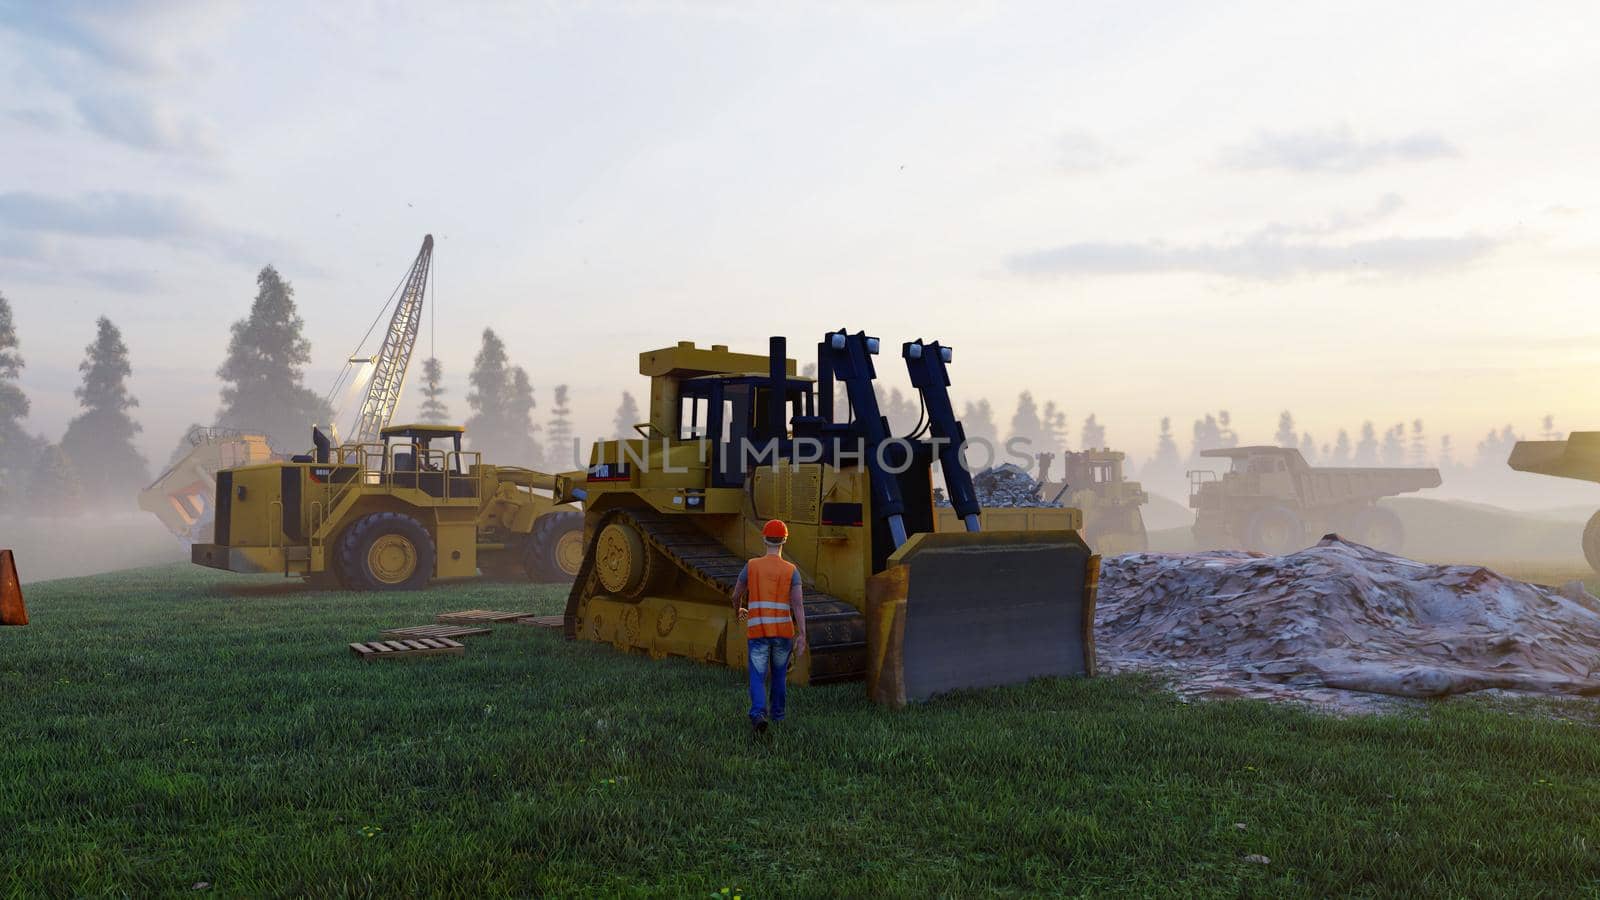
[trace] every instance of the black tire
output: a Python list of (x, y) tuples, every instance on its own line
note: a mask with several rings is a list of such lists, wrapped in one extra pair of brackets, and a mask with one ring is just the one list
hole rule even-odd
[(1404, 544), (1405, 532), (1399, 517), (1391, 510), (1379, 507), (1372, 507), (1362, 511), (1354, 520), (1352, 539), (1369, 547), (1390, 552), (1399, 552)]
[(577, 511), (563, 511), (543, 515), (536, 520), (529, 536), (523, 558), (524, 571), (530, 581), (544, 583), (571, 583), (576, 575), (576, 566), (563, 566), (563, 538), (569, 541), (576, 540), (580, 550), (579, 563), (583, 545), (584, 513)]
[[(361, 517), (344, 531), (338, 543), (337, 563), (340, 577), (354, 590), (417, 590), (426, 586), (433, 576), (436, 558), (436, 547), (427, 529), (415, 519), (400, 513), (382, 512)], [(381, 541), (396, 547), (402, 542), (410, 547), (413, 555), (408, 569), (402, 566), (385, 573), (373, 569), (373, 549)]]
[(1285, 555), (1303, 549), (1307, 546), (1303, 522), (1293, 511), (1285, 507), (1269, 507), (1257, 511), (1249, 519), (1245, 532), (1246, 545), (1249, 549), (1261, 551), (1274, 555)]
[(1582, 548), (1586, 559), (1596, 572), (1600, 574), (1600, 512), (1597, 512), (1588, 522), (1584, 530)]

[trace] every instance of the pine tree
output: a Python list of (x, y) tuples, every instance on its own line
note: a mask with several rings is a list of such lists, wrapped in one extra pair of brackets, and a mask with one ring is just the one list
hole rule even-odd
[(448, 408), (440, 398), (447, 392), (442, 385), (442, 365), (436, 357), (430, 357), (423, 363), (423, 386), (421, 391), (424, 401), (421, 405), (418, 413), (420, 421), (425, 424), (446, 424), (450, 421)]
[(891, 432), (896, 435), (909, 435), (918, 424), (919, 414), (918, 406), (906, 398), (898, 388), (894, 388), (885, 393), (881, 387), (881, 383), (875, 382), (874, 386), (879, 402), (881, 414), (889, 420)]
[(1421, 418), (1413, 420), (1411, 427), (1411, 461), (1413, 465), (1422, 466), (1426, 465), (1428, 461), (1427, 443), (1423, 421)]
[(962, 425), (969, 442), (986, 442), (998, 452), (998, 431), (991, 403), (986, 399), (980, 399), (975, 403), (970, 401), (965, 404), (962, 416)]
[(311, 426), (329, 422), (333, 413), (328, 403), (303, 386), (303, 368), (310, 360), (310, 343), (302, 334), (304, 323), (297, 313), (291, 284), (283, 279), (270, 264), (257, 275), (258, 290), (248, 317), (233, 323), (227, 358), (216, 374), (225, 384), (221, 392), (223, 405), (218, 414), (218, 424), (265, 433), (277, 447), (302, 447), (308, 445)]
[(22, 488), (31, 472), (37, 453), (36, 441), (28, 435), (21, 423), (30, 413), (30, 401), (16, 383), (25, 364), (18, 351), (19, 344), (9, 301), (0, 293), (0, 510), (18, 505), (25, 494)]
[(1353, 463), (1357, 466), (1376, 466), (1379, 462), (1379, 446), (1374, 425), (1369, 421), (1363, 423), (1360, 440), (1356, 447)]
[(1017, 408), (1011, 420), (1007, 443), (1021, 439), (1019, 449), (1031, 459), (1032, 455), (1040, 450), (1044, 441), (1043, 426), (1039, 416), (1037, 404), (1029, 391), (1024, 391), (1019, 395)]
[(1160, 428), (1157, 447), (1151, 466), (1161, 472), (1167, 472), (1176, 473), (1180, 465), (1178, 449), (1171, 431), (1171, 417), (1163, 417), (1160, 422)]
[(107, 317), (98, 318), (96, 339), (85, 348), (85, 358), (79, 367), (84, 382), (74, 391), (84, 412), (70, 422), (59, 446), (70, 460), (89, 504), (96, 507), (128, 505), (149, 479), (147, 462), (133, 445), (133, 437), (143, 429), (127, 412), (139, 402), (128, 394), (126, 380), (131, 373), (127, 347), (118, 329)]
[(1047, 401), (1042, 411), (1041, 422), (1046, 445), (1043, 450), (1054, 453), (1067, 450), (1069, 444), (1069, 425), (1066, 413), (1057, 407), (1055, 401)]
[[(532, 422), (530, 417), (518, 422), (512, 417), (513, 393), (513, 376), (508, 366), (505, 346), (492, 329), (486, 328), (482, 334), (482, 342), (469, 377), (470, 390), (466, 398), (472, 414), (465, 423), (467, 435), (475, 449), (491, 460), (503, 458), (510, 462), (504, 455), (526, 449), (516, 439), (519, 432), (524, 435), (531, 434)], [(531, 414), (533, 393), (529, 387), (527, 399), (527, 411)]]
[(47, 516), (63, 516), (76, 515), (82, 511), (83, 491), (76, 471), (71, 461), (59, 445), (47, 445), (38, 457), (30, 475), (28, 496), (30, 506), (37, 514)]
[(1085, 450), (1096, 449), (1106, 449), (1106, 429), (1099, 424), (1095, 415), (1091, 414), (1085, 419), (1082, 430), (1082, 446)]
[(1404, 465), (1406, 460), (1405, 425), (1397, 424), (1386, 431), (1382, 449), (1382, 458), (1384, 465), (1393, 467)]
[(1231, 428), (1231, 416), (1228, 410), (1219, 410), (1217, 417), (1221, 447), (1235, 447), (1238, 443), (1237, 435)]
[(1556, 430), (1554, 416), (1551, 414), (1546, 414), (1543, 418), (1541, 423), (1542, 427), (1542, 436), (1544, 440), (1549, 441), (1560, 440), (1560, 435)]
[(624, 391), (614, 419), (614, 435), (618, 440), (640, 438), (639, 431), (633, 426), (640, 423), (640, 412), (637, 404), (631, 393)]
[(1315, 464), (1318, 457), (1317, 453), (1318, 451), (1317, 444), (1310, 432), (1303, 432), (1299, 441), (1299, 449), (1303, 457), (1308, 463)]
[(519, 366), (510, 370), (511, 385), (505, 426), (508, 451), (508, 459), (523, 465), (535, 465), (544, 459), (544, 452), (537, 436), (541, 427), (533, 423), (533, 412), (536, 407), (533, 388), (525, 370)]
[(1443, 435), (1440, 440), (1440, 447), (1438, 465), (1441, 470), (1448, 469), (1454, 466), (1452, 439), (1450, 435)]
[(1340, 429), (1337, 436), (1336, 441), (1331, 451), (1327, 456), (1330, 464), (1336, 467), (1349, 466), (1352, 459), (1351, 443), (1347, 430)]
[(574, 448), (570, 416), (569, 397), (569, 387), (564, 384), (558, 384), (553, 391), (553, 403), (550, 420), (546, 434), (548, 460), (556, 471), (565, 471), (583, 463), (575, 460), (576, 452)]
[(1293, 448), (1298, 445), (1294, 420), (1292, 414), (1286, 410), (1280, 414), (1278, 429), (1274, 439), (1279, 447)]

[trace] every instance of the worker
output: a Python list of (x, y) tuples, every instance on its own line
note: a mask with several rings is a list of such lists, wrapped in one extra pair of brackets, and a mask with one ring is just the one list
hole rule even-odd
[(768, 721), (781, 722), (785, 715), (787, 671), (791, 653), (798, 655), (806, 652), (806, 629), (801, 580), (797, 567), (781, 555), (789, 532), (784, 522), (773, 518), (762, 527), (766, 555), (749, 561), (738, 577), (733, 596), (739, 619), (746, 624), (751, 726), (757, 734), (766, 732)]

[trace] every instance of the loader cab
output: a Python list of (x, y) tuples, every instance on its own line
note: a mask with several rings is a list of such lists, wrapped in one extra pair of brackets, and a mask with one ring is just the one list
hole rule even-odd
[(438, 498), (475, 498), (478, 494), (476, 477), (472, 477), (461, 449), (465, 429), (460, 426), (430, 425), (401, 425), (382, 428), (383, 453), (379, 471), (382, 479), (396, 487), (419, 489), (430, 496)]

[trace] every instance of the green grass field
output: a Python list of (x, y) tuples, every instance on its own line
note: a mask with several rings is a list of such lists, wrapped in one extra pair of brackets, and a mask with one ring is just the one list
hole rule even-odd
[(1453, 701), (1402, 715), (1338, 718), (1253, 702), (1180, 703), (1151, 682), (1120, 678), (1051, 682), (962, 695), (895, 713), (871, 707), (858, 684), (797, 690), (791, 722), (763, 742), (748, 734), (739, 674), (681, 661), (655, 662), (515, 625), (470, 641), (466, 657), (361, 664), (344, 645), (449, 609), (486, 607), (557, 611), (561, 590), (472, 583), (408, 595), (330, 594), (279, 581), (169, 566), (29, 586), (30, 627), (0, 630), (0, 875), (8, 896), (189, 894), (198, 882), (225, 896), (491, 894), (823, 896), (1424, 894), (1437, 896), (1571, 894), (1600, 892), (1600, 741), (1591, 706), (1566, 703), (1553, 718), (1534, 705)]

